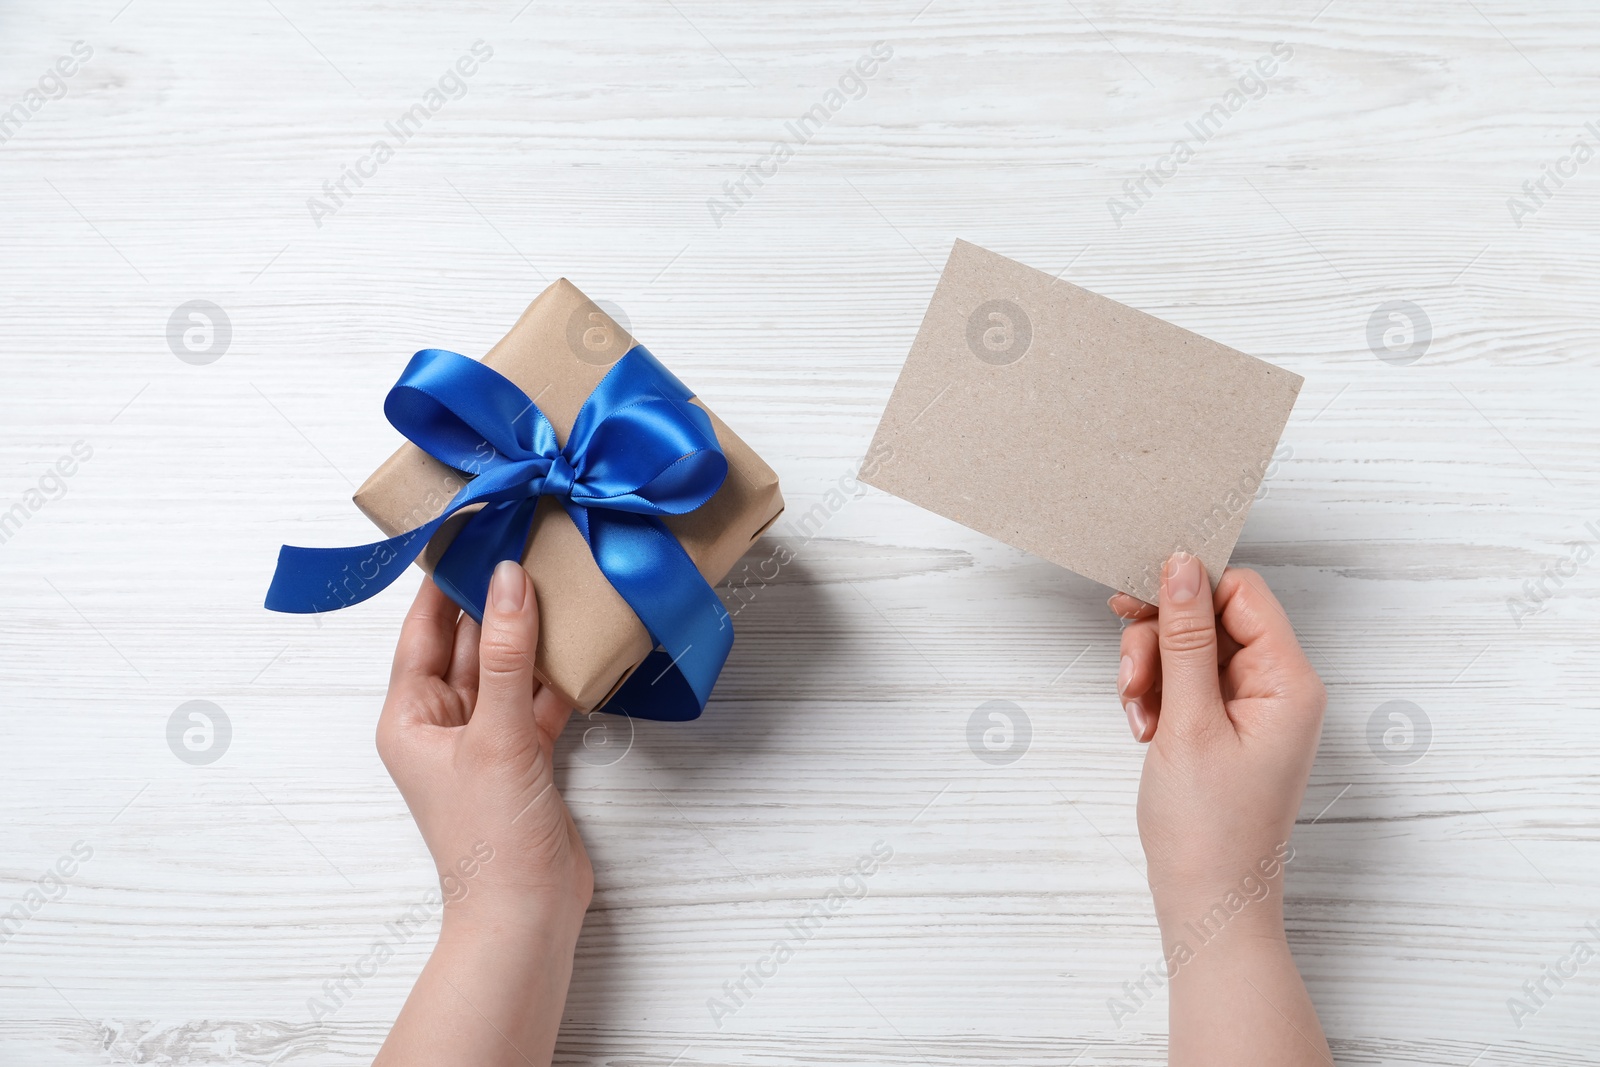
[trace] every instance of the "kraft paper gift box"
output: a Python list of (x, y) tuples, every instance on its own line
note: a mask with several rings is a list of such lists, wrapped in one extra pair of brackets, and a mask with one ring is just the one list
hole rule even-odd
[[(535, 586), (541, 621), (535, 668), (542, 681), (580, 712), (600, 707), (654, 647), (645, 627), (600, 571), (589, 548), (561, 505), (549, 497), (539, 500), (523, 563)], [(632, 337), (564, 277), (546, 289), (481, 361), (521, 388), (547, 417), (564, 445), (578, 411), (610, 367), (636, 343)], [(724, 484), (706, 504), (687, 514), (662, 518), (708, 583), (715, 586), (784, 509), (776, 473), (698, 398), (692, 402), (707, 411), (729, 468)], [(396, 536), (440, 515), (466, 478), (408, 441), (372, 474), (353, 496), (356, 504), (387, 536)], [(476, 508), (468, 508), (446, 520), (417, 561), (430, 574), (454, 536)], [(670, 352), (661, 361), (671, 367)]]
[(1176, 549), (1197, 555), (1215, 585), (1227, 565), (1304, 379), (1293, 373), (964, 241), (956, 241), (869, 451), (875, 462), (862, 481), (1146, 602), (1157, 602), (1161, 567)]

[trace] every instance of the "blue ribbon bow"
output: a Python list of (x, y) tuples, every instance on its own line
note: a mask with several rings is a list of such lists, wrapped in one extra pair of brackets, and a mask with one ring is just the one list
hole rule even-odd
[(480, 623), (490, 578), (500, 560), (522, 560), (539, 496), (557, 498), (587, 542), (601, 571), (640, 619), (657, 646), (605, 708), (640, 718), (682, 722), (699, 716), (731, 648), (734, 635), (728, 614), (685, 550), (657, 516), (692, 512), (711, 498), (726, 478), (727, 465), (706, 412), (688, 402), (693, 394), (642, 346), (634, 346), (612, 367), (582, 406), (564, 448), (547, 418), (520, 388), (491, 368), (457, 353), (432, 348), (415, 354), (384, 402), (385, 415), (402, 434), (440, 461), (470, 477), (439, 517), (384, 542), (344, 548), (282, 547), (265, 607), (298, 614), (333, 610), (366, 600), (388, 586), (410, 565), (445, 520), (466, 506), (485, 505), (465, 522), (434, 570), (434, 582)]

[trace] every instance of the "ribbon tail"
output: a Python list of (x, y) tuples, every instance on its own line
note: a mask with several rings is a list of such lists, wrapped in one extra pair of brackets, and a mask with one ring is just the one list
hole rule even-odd
[(488, 589), (495, 567), (504, 560), (522, 561), (539, 498), (530, 497), (521, 500), (491, 503), (474, 515), (451, 542), (434, 571), (433, 582), (478, 623), (482, 623)]
[(281, 546), (276, 569), (263, 605), (270, 611), (305, 614), (336, 610), (371, 598), (394, 582), (424, 548), (444, 517), (387, 540), (366, 545), (335, 548)]
[(585, 508), (569, 506), (578, 529), (584, 534), (600, 570), (636, 614), (658, 646), (603, 709), (639, 718), (663, 721), (689, 721), (700, 716), (734, 642), (731, 617), (681, 545), (655, 517), (610, 510)]
[(669, 722), (691, 721), (701, 715), (704, 705), (681, 670), (681, 664), (674, 664), (670, 655), (663, 649), (657, 648), (639, 665), (622, 686), (599, 710), (638, 719)]

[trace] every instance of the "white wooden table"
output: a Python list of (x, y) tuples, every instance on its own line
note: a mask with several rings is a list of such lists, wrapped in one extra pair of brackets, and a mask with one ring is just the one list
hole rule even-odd
[[(1308, 378), (1279, 464), (1236, 552), (1276, 588), (1331, 690), (1327, 726), (1300, 822), (1287, 893), (1289, 933), (1340, 1064), (1572, 1065), (1600, 1063), (1600, 962), (1590, 962), (1518, 1026), (1506, 1005), (1600, 921), (1597, 567), (1574, 543), (1600, 541), (1599, 162), (1561, 162), (1597, 112), (1593, 4), (1343, 0), (1283, 4), (927, 3), (753, 5), (716, 0), (322, 5), (300, 0), (33, 0), (0, 12), (0, 107), (24, 106), (0, 152), (0, 513), (22, 505), (1, 547), (0, 914), (23, 908), (0, 950), (0, 1064), (357, 1064), (372, 1057), (433, 941), (435, 917), (322, 1020), (310, 1008), (434, 883), (425, 849), (371, 744), (393, 638), (415, 580), (321, 622), (260, 609), (278, 544), (351, 544), (372, 532), (347, 497), (396, 442), (379, 402), (404, 357), (429, 344), (480, 354), (546, 282), (564, 274), (607, 301), (779, 469), (793, 514), (817, 501), (859, 462), (953, 238), (967, 238), (1284, 366)], [(693, 725), (609, 723), (612, 748), (576, 720), (558, 757), (600, 884), (581, 944), (557, 1061), (567, 1064), (1163, 1064), (1165, 994), (1116, 1022), (1107, 1003), (1160, 956), (1133, 816), (1140, 759), (1112, 694), (1118, 634), (1099, 587), (871, 490), (850, 501), (738, 618), (739, 641), (711, 708)], [(744, 1006), (717, 1025), (706, 1006), (880, 840), (894, 855)], [(732, 213), (707, 207), (879, 42), (893, 56)], [(1118, 226), (1108, 204), (1205, 115), (1280, 41), (1293, 55)], [(1020, 759), (986, 762), (968, 745), (968, 719), (988, 700), (1013, 701), (1032, 727)], [(371, 146), (481, 39), (493, 53), (379, 165)], [(167, 724), (187, 701), (214, 703), (232, 728), (203, 766), (176, 757)], [(1367, 740), (1376, 709), (1397, 699), (1420, 707), (1430, 724), (1397, 753)], [(169, 318), (196, 299), (222, 308), (230, 334), (197, 332), (169, 343)], [(1550, 165), (1569, 175), (1517, 214), (1507, 204)], [(1422, 308), (1427, 327), (1379, 314), (1375, 352), (1368, 320), (1393, 300)], [(370, 175), (335, 202), (322, 188), (359, 163)], [(1537, 611), (1517, 620), (1507, 602), (1544, 581)]]

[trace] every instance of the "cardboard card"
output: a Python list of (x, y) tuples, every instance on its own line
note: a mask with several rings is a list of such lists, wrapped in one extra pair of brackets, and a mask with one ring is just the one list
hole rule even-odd
[(1201, 558), (1214, 584), (1226, 566), (1304, 379), (1300, 376), (964, 241), (956, 242), (877, 431), (862, 480), (950, 519), (1148, 602), (1156, 602), (1163, 561), (1180, 548)]

